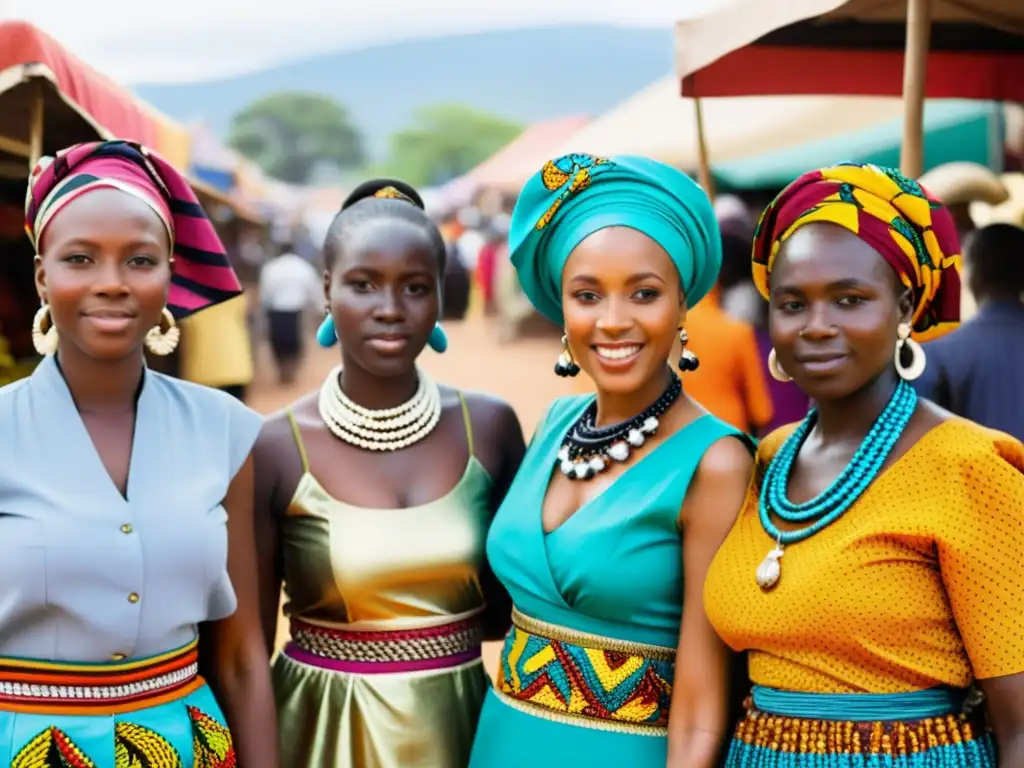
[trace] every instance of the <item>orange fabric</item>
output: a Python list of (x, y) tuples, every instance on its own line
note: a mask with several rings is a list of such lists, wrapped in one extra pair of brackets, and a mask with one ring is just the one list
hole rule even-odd
[(704, 590), (705, 611), (717, 631), (734, 650), (750, 650), (750, 675), (754, 683), (781, 689), (821, 693), (897, 693), (944, 685), (962, 688), (976, 680), (1024, 672), (1024, 572), (1019, 565), (1024, 547), (1024, 445), (1012, 437), (956, 418), (933, 429), (871, 484), (860, 500), (835, 523), (805, 541), (787, 547), (781, 561), (782, 577), (772, 592), (764, 592), (755, 584), (755, 569), (775, 544), (762, 528), (758, 514), (759, 483), (766, 465), (795, 426), (778, 429), (760, 443), (754, 479), (741, 515), (710, 567)]
[(700, 362), (699, 369), (682, 375), (685, 391), (715, 416), (745, 432), (749, 432), (770, 422), (773, 414), (773, 405), (753, 327), (748, 323), (732, 318), (720, 308), (717, 288), (687, 314), (686, 325), (689, 340), (688, 348), (695, 353)]

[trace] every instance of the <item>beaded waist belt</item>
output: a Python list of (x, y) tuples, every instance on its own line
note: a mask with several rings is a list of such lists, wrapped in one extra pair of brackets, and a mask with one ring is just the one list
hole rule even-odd
[(198, 673), (197, 641), (162, 655), (137, 660), (95, 664), (54, 662), (16, 658), (0, 658), (0, 711), (32, 713), (86, 715), (113, 714), (128, 712), (178, 699), (200, 688), (205, 683)]
[(480, 658), (482, 633), (479, 616), (439, 626), (416, 629), (380, 631), (348, 630), (315, 625), (296, 619), (291, 619), (291, 640), (284, 648), (285, 655), (298, 662), (321, 668), (347, 673), (364, 674), (406, 672), (449, 668)]
[(868, 768), (881, 765), (924, 766), (931, 768), (996, 768), (994, 746), (980, 711), (974, 717), (961, 714), (965, 698), (964, 692), (945, 689), (933, 689), (897, 694), (816, 694), (786, 691), (754, 686), (746, 717), (737, 727), (726, 764), (727, 768), (763, 768), (779, 765), (779, 753), (789, 753), (787, 764), (794, 767), (843, 765), (852, 768)]
[(550, 720), (592, 728), (665, 737), (666, 733), (674, 669), (675, 649), (659, 646), (623, 641), (580, 632), (539, 621), (513, 609), (513, 626), (506, 638), (501, 657), (496, 692), (505, 703), (527, 713)]

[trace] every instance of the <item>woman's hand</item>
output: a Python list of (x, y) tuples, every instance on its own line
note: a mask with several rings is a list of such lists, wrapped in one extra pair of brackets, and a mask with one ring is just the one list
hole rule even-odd
[(239, 768), (279, 768), (276, 715), (270, 679), (269, 660), (261, 625), (253, 515), (254, 477), (253, 460), (251, 455), (231, 482), (224, 504), (228, 514), (228, 572), (237, 597), (237, 609), (231, 617), (201, 625), (200, 663), (206, 677), (223, 709), (233, 738)]
[(681, 518), (683, 530), (684, 606), (679, 645), (677, 652), (669, 724), (667, 765), (671, 768), (709, 768), (715, 764), (726, 731), (729, 653), (707, 619), (703, 605), (703, 586), (710, 563), (733, 525), (744, 500), (753, 470), (753, 459), (747, 446), (732, 437), (713, 443), (702, 459), (684, 503)]

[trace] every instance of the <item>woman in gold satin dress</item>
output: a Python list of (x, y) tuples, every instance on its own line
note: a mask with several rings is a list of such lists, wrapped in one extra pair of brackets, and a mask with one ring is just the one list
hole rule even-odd
[(330, 228), (325, 245), (327, 314), (317, 338), (324, 347), (340, 341), (341, 362), (321, 388), (267, 419), (256, 447), (257, 476), (256, 503), (267, 644), (273, 645), (282, 583), (292, 635), (273, 663), (273, 678), (280, 722), (282, 766), (293, 768), (463, 768), (467, 765), (483, 698), (490, 685), (480, 658), (480, 640), (501, 638), (510, 625), (510, 600), (486, 566), (484, 545), (489, 524), (520, 464), (525, 448), (520, 424), (507, 402), (437, 384), (415, 363), (426, 345), (441, 353), (447, 342), (439, 325), (445, 249), (438, 230), (425, 214), (418, 193), (400, 182), (384, 180), (365, 183), (351, 194)]

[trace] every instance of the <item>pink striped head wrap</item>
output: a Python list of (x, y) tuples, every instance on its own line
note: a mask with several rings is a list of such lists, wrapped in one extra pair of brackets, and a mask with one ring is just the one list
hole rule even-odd
[(224, 247), (186, 179), (166, 161), (154, 152), (133, 142), (115, 140), (77, 144), (40, 160), (30, 176), (25, 212), (26, 232), (37, 249), (45, 229), (59, 211), (72, 200), (95, 189), (114, 188), (132, 195), (146, 203), (160, 218), (168, 231), (174, 259), (167, 309), (179, 320), (202, 309), (223, 302), (242, 293), (241, 286), (230, 264)]

